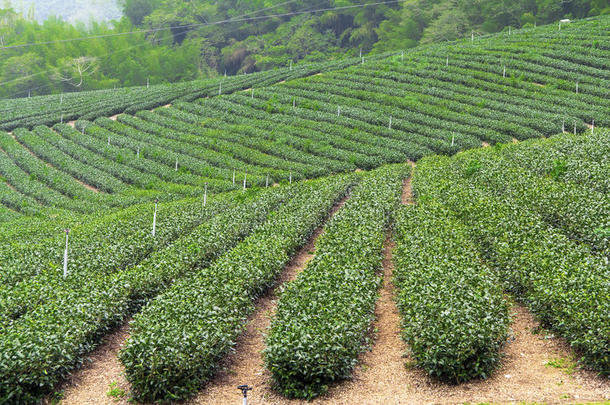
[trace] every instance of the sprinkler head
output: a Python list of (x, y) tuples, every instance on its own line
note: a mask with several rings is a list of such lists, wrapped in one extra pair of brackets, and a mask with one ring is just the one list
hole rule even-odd
[(254, 388), (247, 386), (249, 385), (241, 385), (237, 387), (237, 388), (242, 391), (244, 398), (248, 397), (247, 396), (247, 392), (253, 389)]

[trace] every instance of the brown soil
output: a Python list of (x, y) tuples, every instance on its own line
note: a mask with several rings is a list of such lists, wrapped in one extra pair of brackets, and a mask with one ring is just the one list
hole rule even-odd
[(117, 115), (110, 116), (109, 119), (115, 121), (116, 121), (119, 114), (115, 114)]
[(543, 84), (534, 82), (533, 84), (540, 87), (545, 87), (545, 85)]
[(168, 104), (162, 106), (162, 108), (170, 108), (172, 105), (172, 103), (168, 103)]
[(96, 193), (100, 193), (100, 190), (95, 187), (85, 183), (78, 179), (74, 178), (77, 182), (85, 188), (91, 191)]
[(593, 125), (591, 124), (586, 123), (585, 125), (590, 129), (593, 129)]
[[(90, 355), (90, 362), (74, 373), (64, 385), (64, 395), (61, 404), (66, 405), (101, 404), (127, 404), (127, 395), (122, 399), (108, 396), (108, 392), (112, 389), (123, 390), (126, 394), (129, 390), (129, 385), (123, 374), (123, 367), (116, 356), (129, 335), (129, 322), (126, 322), (123, 326), (104, 339), (102, 344)], [(113, 383), (117, 384), (111, 387)]]
[[(323, 227), (319, 227), (310, 239), (307, 245), (302, 248), (283, 271), (277, 283), (277, 287), (267, 295), (259, 299), (256, 304), (257, 309), (248, 321), (246, 330), (238, 340), (234, 354), (227, 357), (221, 366), (221, 370), (211, 383), (206, 386), (197, 397), (187, 403), (192, 404), (225, 404), (236, 403), (240, 401), (240, 392), (236, 387), (242, 384), (247, 384), (255, 388), (250, 395), (250, 400), (252, 404), (263, 403), (269, 399), (273, 404), (284, 400), (273, 392), (270, 385), (270, 376), (264, 365), (261, 353), (265, 346), (264, 340), (276, 308), (278, 298), (277, 294), (282, 285), (295, 279), (314, 256), (315, 248), (315, 242), (323, 232)], [(330, 218), (343, 206), (347, 198), (343, 200), (334, 206), (330, 214)]]
[(519, 141), (519, 140), (513, 137), (512, 140), (513, 143), (518, 143)]
[(67, 124), (68, 125), (72, 127), (73, 129), (75, 126), (75, 122), (74, 120), (72, 121), (68, 121)]
[(482, 143), (482, 147), (490, 147), (490, 144), (487, 142), (483, 141)]

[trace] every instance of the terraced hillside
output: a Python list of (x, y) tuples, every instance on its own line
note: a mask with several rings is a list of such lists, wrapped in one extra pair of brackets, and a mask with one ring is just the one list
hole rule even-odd
[[(610, 17), (564, 25), (561, 31), (554, 26), (453, 43), (419, 48), (413, 51), (358, 61), (349, 60), (227, 79), (223, 83), (225, 94), (219, 97), (219, 81), (119, 91), (110, 98), (104, 93), (65, 96), (66, 110), (62, 120), (80, 118), (75, 124), (57, 123), (52, 128), (37, 125), (61, 121), (48, 99), (13, 102), (18, 115), (6, 120), (6, 129), (23, 124), (34, 129), (14, 129), (12, 138), (5, 134), (0, 136), (2, 146), (0, 174), (6, 180), (2, 196), (3, 216), (8, 219), (24, 215), (50, 216), (64, 211), (86, 213), (107, 207), (122, 207), (159, 197), (165, 200), (200, 194), (207, 183), (213, 192), (232, 191), (242, 185), (245, 176), (249, 185), (264, 185), (374, 167), (384, 164), (413, 160), (435, 153), (448, 154), (482, 145), (547, 136), (562, 131), (581, 133), (590, 127), (610, 124), (610, 42)], [(29, 101), (52, 109), (39, 112), (22, 106)], [(125, 112), (112, 120), (103, 115)]]
[[(513, 299), (569, 345), (568, 354), (583, 366), (606, 376), (609, 372), (610, 301), (607, 297), (610, 214), (608, 195), (610, 133), (601, 127), (610, 125), (610, 17), (585, 21), (419, 48), (408, 52), (226, 79), (221, 96), (219, 82), (131, 90), (90, 100), (83, 95), (66, 96), (66, 115), (49, 105), (38, 112), (24, 110), (5, 122), (10, 131), (0, 136), (0, 403), (35, 403), (62, 386), (100, 342), (118, 326), (124, 337), (110, 352), (113, 369), (136, 400), (168, 402), (195, 396), (205, 404), (203, 386), (222, 386), (217, 371), (231, 368), (231, 351), (237, 347), (260, 361), (242, 374), (240, 383), (258, 380), (262, 399), (275, 395), (273, 403), (287, 403), (289, 398), (312, 398), (328, 392), (329, 401), (349, 396), (336, 391), (352, 376), (371, 384), (390, 374), (398, 387), (423, 387), (408, 380), (411, 368), (424, 371), (417, 378), (427, 387), (442, 381), (468, 384), (516, 364), (505, 352), (512, 348)], [(607, 381), (597, 384), (594, 375), (583, 371), (568, 382), (572, 393), (598, 399), (610, 398)], [(558, 384), (539, 384), (521, 367), (521, 382), (537, 396), (522, 399), (543, 400)], [(67, 403), (108, 403), (105, 389), (97, 399), (95, 384), (79, 384), (83, 391)], [(265, 320), (254, 349), (240, 346), (244, 327), (255, 319)], [(370, 344), (387, 357), (378, 368), (357, 368)], [(269, 310), (259, 313), (259, 304), (276, 284), (283, 288), (278, 300), (268, 300)], [(380, 288), (386, 309), (397, 303), (396, 319), (387, 321), (378, 299)], [(368, 394), (391, 401), (390, 389), (377, 387)], [(291, 282), (283, 278), (296, 259), (299, 264)], [(405, 369), (401, 350), (410, 352), (410, 369)], [(495, 400), (503, 392), (493, 392), (480, 401)], [(464, 386), (443, 387), (446, 396)], [(370, 330), (380, 333), (377, 344)], [(475, 401), (471, 395), (458, 402)], [(297, 260), (308, 253), (312, 260)], [(132, 328), (124, 325), (133, 316)]]
[[(9, 130), (19, 127), (31, 128), (36, 125), (51, 125), (79, 118), (90, 119), (126, 112), (132, 112), (164, 105), (176, 100), (190, 101), (198, 98), (230, 93), (252, 87), (260, 87), (287, 80), (314, 74), (327, 69), (339, 69), (358, 63), (359, 59), (343, 59), (324, 63), (306, 64), (282, 69), (237, 76), (172, 84), (152, 85), (141, 87), (124, 88), (23, 98), (0, 100), (0, 129)], [(374, 58), (384, 57), (380, 55)]]

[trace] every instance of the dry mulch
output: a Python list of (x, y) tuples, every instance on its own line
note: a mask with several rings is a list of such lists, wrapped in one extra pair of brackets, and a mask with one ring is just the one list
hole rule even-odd
[[(126, 394), (129, 390), (129, 384), (123, 374), (124, 369), (117, 356), (120, 349), (129, 336), (129, 321), (104, 339), (102, 344), (90, 355), (90, 361), (82, 368), (73, 374), (63, 387), (64, 391), (62, 405), (107, 404), (117, 404), (120, 403), (106, 393), (111, 389), (110, 384), (116, 383), (116, 388), (123, 390)], [(119, 402), (127, 405), (127, 400), (123, 400)]]

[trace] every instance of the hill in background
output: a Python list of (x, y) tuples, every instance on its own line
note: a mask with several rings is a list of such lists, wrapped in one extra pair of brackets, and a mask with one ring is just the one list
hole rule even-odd
[(122, 13), (120, 8), (115, 0), (32, 0), (18, 1), (12, 0), (11, 4), (18, 12), (22, 12), (25, 16), (29, 15), (33, 9), (33, 16), (38, 22), (42, 22), (51, 17), (56, 16), (71, 23), (82, 22), (88, 23), (90, 20), (99, 21), (108, 21), (122, 18)]

